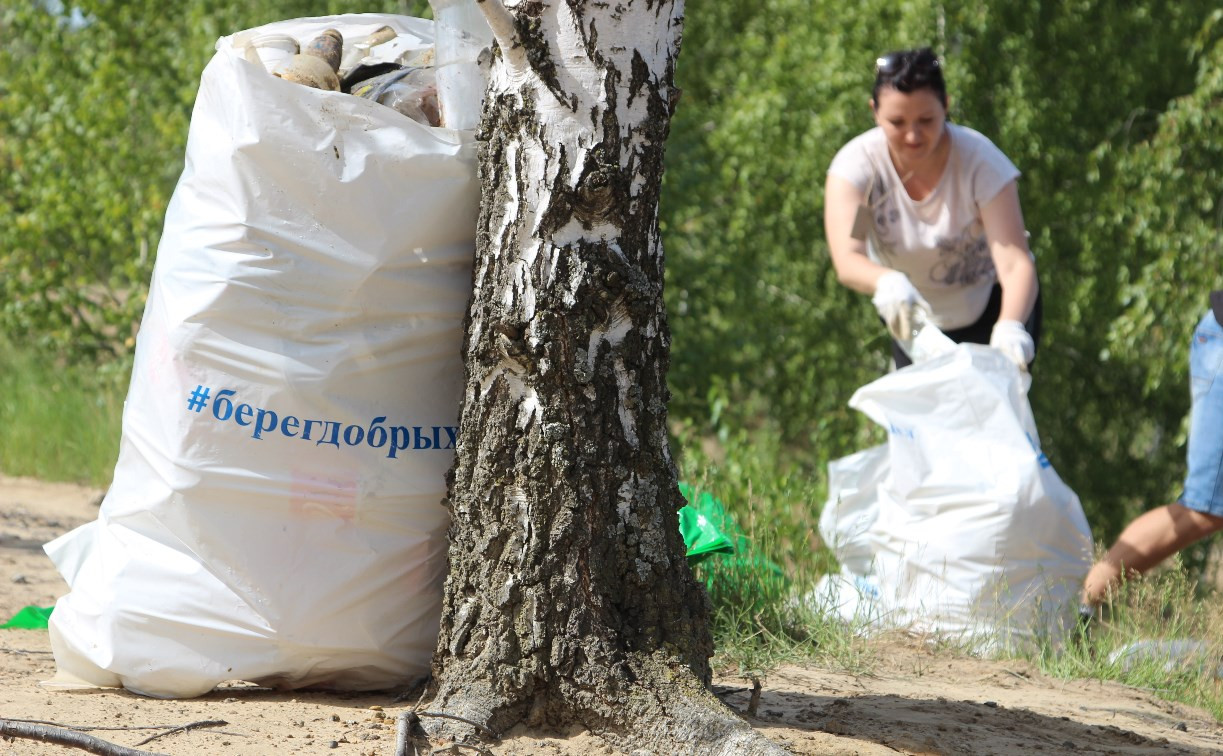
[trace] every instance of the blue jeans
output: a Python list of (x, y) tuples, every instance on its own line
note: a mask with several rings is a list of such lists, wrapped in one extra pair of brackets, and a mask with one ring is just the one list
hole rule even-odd
[(1191, 410), (1188, 446), (1188, 471), (1184, 492), (1178, 502), (1187, 508), (1223, 518), (1223, 327), (1216, 320), (1212, 312), (1207, 312), (1196, 328), (1190, 350)]

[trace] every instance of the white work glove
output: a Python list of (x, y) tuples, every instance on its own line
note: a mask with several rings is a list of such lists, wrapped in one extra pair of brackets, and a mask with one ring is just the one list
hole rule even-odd
[(1028, 364), (1035, 357), (1035, 348), (1034, 341), (1021, 322), (1011, 320), (998, 320), (991, 331), (990, 346), (999, 350), (1015, 363), (1021, 370), (1026, 371)]
[(920, 324), (915, 312), (920, 308), (928, 318), (931, 311), (929, 305), (904, 273), (892, 270), (884, 274), (878, 279), (872, 301), (892, 336), (898, 341), (909, 341), (913, 339), (914, 331)]

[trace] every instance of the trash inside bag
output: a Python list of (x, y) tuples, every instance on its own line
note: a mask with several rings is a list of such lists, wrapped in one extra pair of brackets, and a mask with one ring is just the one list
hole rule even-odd
[(420, 67), (402, 67), (396, 70), (380, 74), (352, 85), (351, 94), (383, 104), (418, 122), (430, 125), (441, 125), (435, 75), (431, 69)]
[[(244, 59), (261, 67), (271, 76), (306, 87), (361, 97), (382, 104), (426, 126), (471, 129), (478, 120), (486, 77), (476, 58), (491, 41), (491, 32), (472, 3), (474, 14), (465, 12), (463, 19), (480, 34), (476, 36), (443, 23), (434, 23), (427, 31), (419, 26), (405, 30), (402, 24), (360, 24), (361, 15), (374, 19), (374, 13), (347, 16), (343, 28), (298, 25), (294, 27), (270, 25), (228, 37)], [(455, 47), (456, 35), (472, 43)], [(453, 86), (458, 71), (462, 72), (462, 86)], [(445, 81), (444, 93), (439, 95), (439, 78)], [(445, 58), (445, 65), (437, 64), (439, 53)]]

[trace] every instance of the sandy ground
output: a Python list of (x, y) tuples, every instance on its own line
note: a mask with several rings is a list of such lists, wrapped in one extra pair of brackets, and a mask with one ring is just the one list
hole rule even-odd
[[(766, 676), (754, 716), (747, 716), (751, 682), (728, 674), (718, 677), (716, 692), (767, 737), (795, 754), (1223, 754), (1223, 728), (1205, 711), (1161, 701), (1149, 692), (1111, 683), (1051, 680), (1020, 661), (987, 661), (936, 654), (916, 643), (890, 642), (870, 676), (854, 675), (813, 666), (787, 666)], [(138, 748), (168, 754), (332, 753), (379, 756), (395, 754), (395, 715), (409, 705), (388, 694), (283, 693), (237, 684), (193, 700), (153, 700), (118, 690), (61, 692), (44, 689), (38, 683), (51, 677), (56, 667), (45, 630), (0, 630), (0, 717), (80, 728), (111, 743), (133, 747), (149, 736), (161, 735)], [(44, 542), (95, 517), (101, 491), (0, 476), (0, 622), (27, 605), (49, 606), (68, 589), (40, 548)], [(560, 738), (515, 731), (487, 750), (497, 754), (600, 754), (617, 752), (587, 732)], [(0, 744), (0, 753), (41, 754), (81, 752), (35, 740), (19, 739)], [(174, 731), (167, 727), (217, 720), (225, 724)]]

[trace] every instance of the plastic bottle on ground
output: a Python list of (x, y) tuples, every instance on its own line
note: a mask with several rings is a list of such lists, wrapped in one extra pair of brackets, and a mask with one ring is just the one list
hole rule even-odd
[(1210, 657), (1208, 644), (1201, 640), (1186, 638), (1179, 639), (1149, 639), (1132, 642), (1113, 651), (1109, 656), (1109, 663), (1118, 664), (1127, 672), (1142, 662), (1162, 662), (1164, 671), (1169, 672), (1191, 666), (1203, 668), (1210, 664), (1212, 674), (1217, 678), (1223, 677), (1223, 665), (1219, 665), (1219, 660)]

